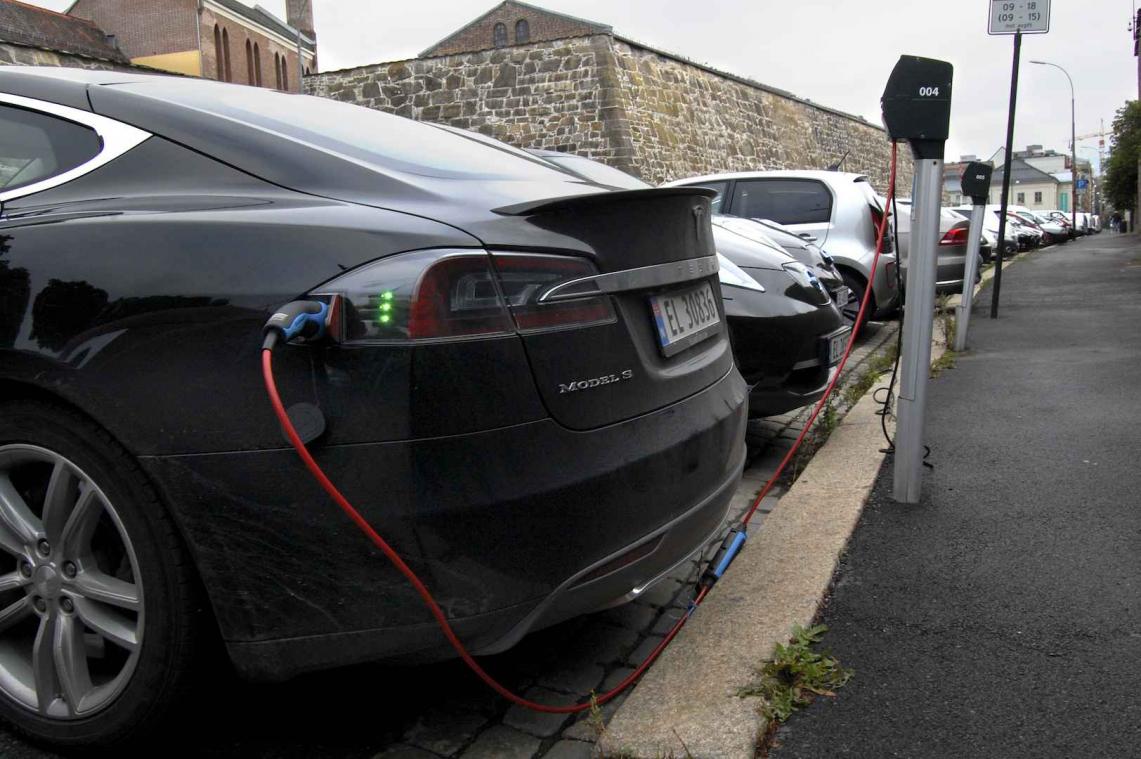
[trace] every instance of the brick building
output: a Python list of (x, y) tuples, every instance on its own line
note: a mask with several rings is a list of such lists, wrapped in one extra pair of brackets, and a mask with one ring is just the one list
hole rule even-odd
[[(76, 0), (68, 11), (71, 16), (89, 21), (112, 37), (119, 48), (132, 63), (171, 72), (292, 91), (299, 88), (299, 72), (316, 72), (316, 47), (311, 0), (287, 0), (287, 20), (282, 20), (260, 7), (251, 7), (238, 0)], [(303, 59), (299, 64), (298, 48)]]
[[(826, 168), (847, 155), (843, 169), (867, 174), (881, 191), (886, 185), (891, 146), (881, 126), (746, 78), (712, 68), (618, 35), (611, 27), (510, 0), (506, 0), (423, 52), (419, 58), (368, 65), (306, 77), (306, 92), (420, 119), (477, 131), (518, 146), (561, 150), (595, 158), (655, 183), (710, 172), (753, 169)], [(902, 155), (900, 188), (911, 183), (911, 157)]]
[(564, 14), (554, 12), (521, 2), (509, 1), (503, 2), (434, 45), (420, 53), (421, 58), (492, 49), (535, 42), (542, 42), (601, 34), (609, 34), (613, 31), (611, 27)]

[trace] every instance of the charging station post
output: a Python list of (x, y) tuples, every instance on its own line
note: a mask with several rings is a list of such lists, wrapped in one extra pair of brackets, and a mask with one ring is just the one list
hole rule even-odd
[(903, 503), (918, 503), (921, 494), (925, 413), (933, 327), (937, 271), (936, 258), (939, 239), (945, 146), (949, 131), (953, 68), (949, 62), (903, 55), (893, 70), (881, 100), (884, 124), (892, 141), (907, 141), (911, 147), (915, 168), (911, 218), (911, 242), (907, 266), (906, 295), (895, 445), (894, 480), (894, 499)]
[(963, 351), (966, 347), (975, 284), (978, 268), (981, 230), (993, 172), (993, 168), (988, 164), (973, 161), (966, 166), (961, 178), (961, 187), (964, 195), (971, 197), (973, 203), (968, 232), (969, 237), (964, 270), (964, 280), (961, 301), (957, 308), (954, 351)]

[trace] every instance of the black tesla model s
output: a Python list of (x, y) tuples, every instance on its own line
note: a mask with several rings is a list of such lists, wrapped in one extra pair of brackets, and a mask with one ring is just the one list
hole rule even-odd
[(275, 375), (286, 405), (315, 405), (325, 430), (309, 445), (321, 467), (427, 583), (471, 651), (504, 651), (531, 630), (637, 596), (718, 531), (742, 467), (747, 387), (734, 365), (720, 297), (706, 191), (690, 188), (612, 193), (527, 157), (379, 112), (327, 100), (199, 80), (104, 72), (0, 67), (0, 558), (0, 713), (33, 735), (62, 744), (108, 744), (138, 735), (176, 702), (211, 636), (218, 636), (239, 673), (261, 680), (380, 658), (446, 656), (446, 645), (415, 592), (335, 508), (290, 451), (266, 399), (258, 367), (263, 324), (280, 304), (305, 297), (329, 301), (331, 341), (279, 348)]

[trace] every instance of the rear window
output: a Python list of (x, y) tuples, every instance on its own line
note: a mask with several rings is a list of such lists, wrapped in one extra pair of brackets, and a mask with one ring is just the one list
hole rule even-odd
[(766, 218), (784, 225), (796, 224), (827, 223), (831, 220), (832, 202), (831, 194), (823, 183), (813, 180), (785, 179), (768, 179), (764, 180), (738, 180), (734, 189), (732, 207), (734, 215), (752, 218)]
[(0, 105), (0, 191), (16, 189), (66, 172), (89, 161), (101, 151), (101, 140), (94, 130), (79, 124), (52, 116), (19, 108)]

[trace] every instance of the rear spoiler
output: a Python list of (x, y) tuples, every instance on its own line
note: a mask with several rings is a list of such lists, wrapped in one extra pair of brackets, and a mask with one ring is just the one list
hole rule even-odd
[(493, 209), (494, 213), (507, 216), (519, 216), (582, 209), (601, 204), (608, 204), (630, 200), (634, 201), (660, 197), (679, 196), (702, 197), (712, 199), (719, 193), (711, 189), (699, 187), (670, 187), (602, 192), (543, 199), (505, 206)]

